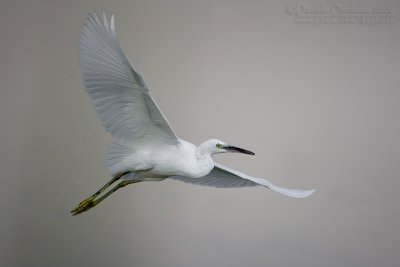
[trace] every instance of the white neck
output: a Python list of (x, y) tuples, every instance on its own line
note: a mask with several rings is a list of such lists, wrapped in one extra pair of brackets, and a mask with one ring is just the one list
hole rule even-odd
[(204, 142), (196, 148), (196, 156), (198, 159), (204, 157), (211, 157), (213, 151), (208, 142)]
[(202, 144), (196, 148), (196, 154), (198, 173), (200, 175), (196, 175), (197, 177), (201, 177), (208, 174), (212, 169), (214, 167), (214, 163), (212, 157), (211, 159), (212, 152), (209, 145), (205, 143)]

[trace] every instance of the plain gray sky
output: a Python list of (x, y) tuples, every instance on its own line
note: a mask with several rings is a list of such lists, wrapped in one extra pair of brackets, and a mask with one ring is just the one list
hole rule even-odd
[[(400, 261), (400, 210), (399, 206), (400, 168), (400, 98), (399, 79), (400, 62), (399, 1), (352, 1), (352, 5), (365, 9), (346, 13), (351, 18), (372, 15), (366, 9), (377, 7), (388, 10), (391, 23), (302, 23), (294, 21), (308, 10), (305, 19), (316, 19), (318, 7), (334, 7), (335, 16), (348, 1), (55, 1), (2, 1), (0, 11), (0, 178), (0, 265), (9, 267), (150, 266), (176, 267), (227, 266), (231, 267), (294, 266), (355, 267), (398, 266)], [(218, 189), (195, 186), (172, 181), (139, 184), (125, 188), (91, 211), (76, 217), (71, 217), (68, 210), (108, 181), (109, 175), (104, 162), (106, 146), (111, 139), (101, 126), (82, 86), (77, 57), (79, 36), (88, 11), (113, 13), (116, 17), (116, 31), (125, 52), (142, 72), (157, 102), (180, 137), (198, 144), (212, 137), (253, 150), (257, 156), (223, 155), (215, 157), (220, 162), (255, 176), (264, 177), (281, 186), (297, 188), (317, 188), (317, 193), (304, 200), (293, 199), (271, 192), (264, 188)]]

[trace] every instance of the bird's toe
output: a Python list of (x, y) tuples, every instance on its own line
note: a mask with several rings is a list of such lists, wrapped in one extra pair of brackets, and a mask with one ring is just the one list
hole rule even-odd
[(93, 207), (97, 204), (94, 200), (94, 197), (92, 196), (88, 198), (79, 203), (79, 205), (74, 208), (71, 212), (73, 216), (77, 215), (86, 211)]

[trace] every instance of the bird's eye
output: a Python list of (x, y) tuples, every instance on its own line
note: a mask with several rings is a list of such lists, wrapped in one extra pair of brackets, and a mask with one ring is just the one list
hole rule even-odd
[(216, 146), (217, 148), (222, 149), (223, 148), (222, 144), (217, 143)]

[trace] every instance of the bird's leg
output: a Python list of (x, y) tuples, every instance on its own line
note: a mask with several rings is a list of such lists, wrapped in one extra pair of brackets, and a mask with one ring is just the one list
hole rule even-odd
[[(80, 205), (72, 211), (71, 212), (73, 216), (77, 215), (86, 211), (97, 205), (110, 195), (116, 191), (120, 188), (124, 187), (129, 184), (134, 183), (140, 182), (143, 180), (127, 180), (121, 182), (116, 186), (107, 192), (107, 193), (100, 197), (96, 200), (92, 199), (83, 205)], [(89, 199), (92, 197), (88, 198)]]
[(105, 194), (96, 200), (94, 201), (96, 206), (98, 204), (113, 193), (119, 189), (133, 183), (141, 182), (143, 180), (128, 180), (120, 182), (120, 183)]
[(121, 178), (122, 176), (126, 174), (126, 172), (124, 173), (122, 173), (115, 176), (107, 183), (95, 193), (86, 199), (82, 201), (72, 210), (71, 209), (71, 213), (76, 213), (76, 211), (80, 210), (86, 208), (84, 207), (92, 206), (92, 201), (93, 203), (94, 199), (115, 182)]

